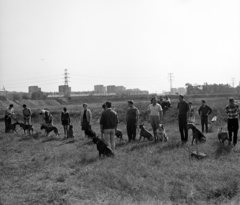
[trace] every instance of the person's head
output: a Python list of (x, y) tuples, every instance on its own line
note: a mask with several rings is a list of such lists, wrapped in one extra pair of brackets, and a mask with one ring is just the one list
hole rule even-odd
[(192, 106), (192, 102), (188, 102), (190, 108)]
[(157, 101), (156, 97), (155, 96), (152, 100), (153, 105), (156, 105)]
[(177, 96), (179, 97), (179, 100), (180, 102), (183, 101), (184, 96), (182, 95)]
[(130, 101), (127, 101), (129, 107), (133, 107), (134, 102), (132, 100), (128, 100)]
[(66, 106), (65, 108), (64, 106), (63, 111), (66, 112), (67, 110)]
[(106, 108), (106, 104), (104, 104), (106, 103), (102, 104), (102, 109), (105, 110)]
[(165, 99), (168, 99), (168, 96), (166, 94)]
[(202, 105), (205, 106), (206, 102), (205, 100), (202, 100)]
[(42, 109), (39, 113), (41, 115), (43, 115), (44, 114), (46, 110)]
[(106, 104), (106, 108), (111, 108), (112, 103), (109, 101), (108, 101), (104, 104)]
[(232, 97), (230, 98), (229, 99), (229, 103), (230, 105), (234, 105), (234, 98)]
[(88, 105), (87, 103), (84, 103), (83, 106), (84, 109), (87, 109)]
[(13, 108), (14, 106), (15, 105), (11, 104), (10, 103), (9, 108)]
[(25, 104), (23, 104), (23, 108), (26, 108), (28, 106)]

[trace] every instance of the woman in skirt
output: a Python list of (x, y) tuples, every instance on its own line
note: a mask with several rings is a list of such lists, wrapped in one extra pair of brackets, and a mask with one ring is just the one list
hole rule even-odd
[(70, 124), (70, 116), (68, 112), (66, 107), (64, 107), (62, 112), (61, 115), (61, 119), (64, 130), (64, 138), (68, 137), (67, 136), (67, 132)]
[(85, 136), (86, 138), (87, 134), (86, 136), (86, 130), (88, 130), (90, 126), (90, 123), (92, 118), (92, 114), (90, 110), (89, 108), (88, 110), (88, 104), (84, 103), (83, 106), (83, 110), (81, 111), (81, 115), (80, 117), (81, 121), (81, 125), (83, 132), (84, 130)]

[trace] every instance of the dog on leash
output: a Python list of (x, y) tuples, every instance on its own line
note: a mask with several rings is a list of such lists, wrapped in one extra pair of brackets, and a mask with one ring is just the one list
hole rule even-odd
[(149, 141), (152, 141), (153, 139), (153, 135), (147, 130), (145, 128), (143, 124), (141, 124), (140, 126), (139, 124), (140, 131), (140, 135), (139, 142), (143, 136), (144, 140), (145, 140), (146, 137)]
[(229, 139), (228, 132), (223, 130), (223, 129), (221, 126), (218, 130), (218, 137), (219, 143), (220, 141), (223, 145), (226, 140), (229, 141)]
[(102, 155), (104, 157), (105, 156), (109, 157), (114, 156), (113, 150), (102, 140), (100, 139), (96, 136), (94, 138), (93, 136), (92, 142), (96, 144), (98, 152), (99, 152), (99, 159), (100, 159)]
[(206, 137), (202, 134), (200, 130), (197, 129), (194, 125), (190, 123), (190, 124), (187, 125), (187, 129), (192, 129), (193, 134), (192, 141), (192, 146), (194, 141), (194, 139), (196, 144), (206, 142)]
[(60, 135), (58, 131), (58, 128), (54, 126), (49, 126), (42, 124), (40, 128), (41, 130), (45, 129), (46, 136), (48, 136), (49, 133), (53, 131), (55, 131), (53, 132), (57, 135)]
[(96, 137), (96, 134), (92, 129), (90, 124), (87, 130), (85, 130), (86, 137), (87, 136), (91, 138), (92, 138)]
[(8, 132), (12, 132), (13, 134), (14, 130), (18, 135), (17, 129), (16, 131), (16, 126), (20, 124), (17, 120), (15, 123), (11, 124), (7, 127)]
[(31, 131), (33, 135), (34, 128), (33, 125), (23, 124), (25, 123), (19, 123), (20, 127), (24, 130), (24, 135), (26, 130), (27, 130), (30, 135)]
[(116, 129), (115, 132), (115, 136), (120, 139), (121, 142), (123, 140), (124, 142), (122, 131), (118, 129)]
[(168, 137), (167, 137), (165, 129), (163, 125), (164, 124), (159, 124), (159, 126), (156, 131), (156, 141), (160, 140), (161, 141), (167, 142), (168, 141)]
[(70, 125), (67, 131), (67, 138), (74, 138), (74, 133), (73, 135), (74, 132), (73, 125)]

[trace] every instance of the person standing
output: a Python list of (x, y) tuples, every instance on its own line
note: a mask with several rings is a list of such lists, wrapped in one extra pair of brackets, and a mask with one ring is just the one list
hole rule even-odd
[(4, 119), (5, 123), (5, 133), (8, 133), (9, 129), (8, 128), (10, 124), (11, 126), (11, 120), (14, 115), (14, 108), (13, 110), (14, 105), (12, 104), (8, 105), (10, 106), (5, 110), (5, 115)]
[(134, 106), (134, 102), (131, 100), (129, 100), (128, 103), (128, 107), (126, 115), (127, 129), (127, 133), (129, 142), (137, 140), (136, 139), (136, 132), (139, 116), (139, 110)]
[(62, 112), (61, 115), (61, 120), (64, 130), (64, 138), (68, 137), (67, 136), (67, 132), (70, 124), (70, 116), (68, 112), (66, 107), (64, 107)]
[(88, 105), (89, 104), (85, 103), (83, 105), (83, 110), (81, 111), (80, 120), (81, 118), (81, 123), (82, 131), (84, 131), (85, 138), (86, 136), (87, 138), (86, 131), (87, 130), (89, 129), (92, 118), (92, 114), (90, 110), (89, 108), (88, 110)]
[[(106, 111), (106, 106), (105, 102), (102, 106), (102, 113), (105, 109)], [(104, 135), (103, 134), (103, 130), (101, 128), (101, 139), (103, 140)], [(100, 123), (100, 120), (99, 121)]]
[(204, 126), (205, 124), (206, 132), (207, 134), (208, 132), (208, 116), (212, 113), (212, 109), (207, 105), (206, 106), (206, 101), (204, 100), (202, 100), (202, 105), (199, 109), (198, 111), (200, 116), (201, 116), (201, 122), (202, 132), (204, 132)]
[(118, 120), (116, 112), (111, 109), (112, 103), (108, 101), (104, 104), (106, 104), (106, 108), (102, 113), (100, 120), (100, 125), (101, 131), (102, 131), (104, 135), (104, 139), (106, 143), (110, 146), (114, 154), (115, 150), (115, 129), (117, 129)]
[(189, 106), (189, 115), (188, 122), (191, 123), (195, 123), (195, 109), (192, 104), (192, 102), (188, 102)]
[(229, 144), (231, 144), (232, 140), (232, 133), (233, 135), (233, 145), (234, 147), (237, 143), (237, 137), (239, 126), (239, 107), (238, 105), (234, 103), (234, 98), (230, 98), (229, 100), (229, 104), (226, 107), (226, 112), (228, 116), (227, 127), (228, 127), (229, 139)]
[(188, 139), (187, 121), (188, 117), (189, 107), (188, 103), (185, 101), (183, 95), (179, 95), (179, 102), (177, 106), (178, 112), (178, 119), (179, 129), (181, 137), (182, 144), (187, 143)]
[(154, 137), (156, 140), (156, 131), (159, 126), (160, 123), (162, 123), (163, 113), (163, 111), (161, 105), (157, 103), (157, 100), (156, 97), (152, 98), (151, 102), (153, 103), (149, 105), (147, 110), (149, 114), (150, 123), (152, 127)]
[(40, 111), (40, 115), (44, 116), (43, 117), (43, 124), (47, 125), (48, 126), (53, 126), (53, 117), (51, 113), (49, 113), (51, 112), (45, 109), (44, 109)]
[(32, 113), (30, 108), (28, 108), (26, 104), (23, 104), (23, 112), (24, 124), (26, 125), (30, 125), (31, 123), (31, 117)]

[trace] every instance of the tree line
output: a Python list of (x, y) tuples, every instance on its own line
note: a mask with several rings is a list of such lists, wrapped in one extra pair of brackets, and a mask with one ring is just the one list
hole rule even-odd
[(193, 85), (189, 83), (188, 83), (184, 86), (186, 86), (187, 92), (188, 95), (197, 94), (240, 94), (240, 86), (234, 87), (233, 87), (228, 84), (209, 84), (205, 83), (204, 85)]

